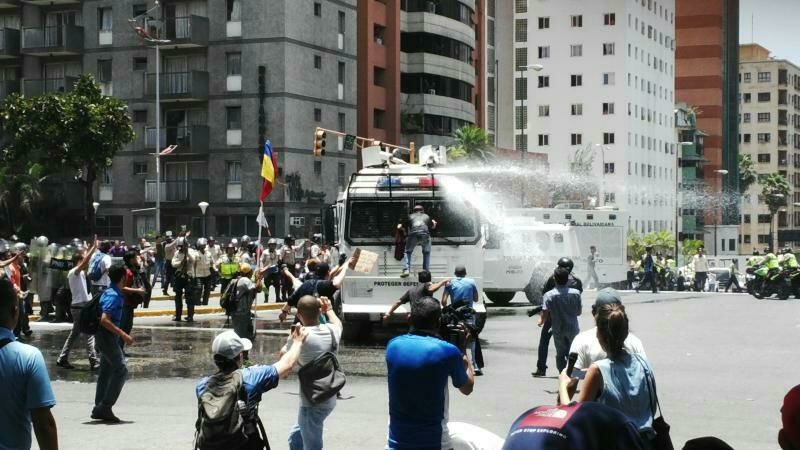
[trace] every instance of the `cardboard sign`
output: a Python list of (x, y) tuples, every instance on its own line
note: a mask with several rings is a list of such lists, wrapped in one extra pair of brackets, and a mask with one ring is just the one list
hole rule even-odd
[(361, 273), (371, 273), (378, 259), (378, 254), (373, 252), (363, 250), (359, 248), (356, 248), (353, 253), (351, 262), (349, 268), (354, 271)]

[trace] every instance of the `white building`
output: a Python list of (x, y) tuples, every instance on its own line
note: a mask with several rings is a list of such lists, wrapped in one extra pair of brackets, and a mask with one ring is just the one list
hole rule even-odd
[[(499, 117), (514, 118), (513, 143), (515, 149), (547, 154), (551, 172), (567, 174), (570, 162), (578, 149), (589, 148), (594, 155), (593, 171), (600, 186), (600, 205), (617, 205), (630, 212), (630, 229), (640, 233), (675, 229), (675, 173), (677, 160), (674, 124), (674, 0), (659, 1), (647, 0), (517, 0), (513, 2), (497, 2), (497, 12), (494, 18), (496, 30), (513, 30), (513, 65), (498, 52), (498, 77), (515, 80), (513, 91), (507, 83), (499, 83), (497, 105), (505, 105)], [(498, 144), (508, 142), (511, 138), (498, 123)], [(502, 33), (498, 32), (494, 47), (501, 48)], [(514, 7), (513, 16), (499, 10)]]

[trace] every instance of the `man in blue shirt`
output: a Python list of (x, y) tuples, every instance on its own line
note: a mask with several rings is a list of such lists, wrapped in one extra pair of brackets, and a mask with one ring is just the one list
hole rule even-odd
[(111, 267), (108, 271), (110, 283), (108, 288), (103, 291), (100, 301), (101, 315), (99, 328), (95, 336), (95, 342), (96, 348), (101, 357), (96, 390), (95, 405), (91, 415), (92, 419), (119, 424), (120, 419), (115, 416), (112, 410), (121, 392), (127, 377), (127, 361), (122, 352), (120, 344), (120, 339), (128, 346), (133, 345), (134, 339), (120, 328), (122, 319), (124, 300), (124, 295), (122, 291), (125, 281), (126, 270), (124, 266), (118, 265)]
[(40, 351), (34, 347), (16, 341), (13, 330), (17, 323), (20, 312), (18, 298), (12, 282), (4, 278), (0, 278), (0, 400), (0, 449), (30, 449), (32, 444), (32, 427), (36, 434), (39, 447), (44, 450), (54, 450), (58, 448), (57, 427), (50, 409), (56, 404), (45, 363)]
[[(258, 435), (258, 407), (263, 394), (277, 386), (280, 378), (285, 378), (297, 361), (308, 333), (302, 326), (292, 328), (291, 334), (294, 344), (274, 365), (255, 365), (242, 369), (244, 359), (243, 354), (251, 350), (252, 342), (248, 339), (239, 337), (232, 329), (217, 335), (212, 344), (213, 359), (218, 369), (217, 375), (226, 375), (241, 369), (242, 382), (247, 398), (246, 410), (243, 415), (248, 424), (244, 428), (248, 436), (248, 448), (264, 448), (263, 441), (267, 439)], [(207, 376), (200, 380), (196, 386), (196, 395), (198, 400), (205, 391), (211, 377)], [(258, 446), (259, 441), (262, 445)]]
[[(442, 307), (447, 307), (449, 297), (451, 300), (452, 308), (457, 309), (463, 306), (474, 308), (474, 303), (479, 301), (479, 291), (474, 280), (466, 277), (467, 273), (466, 268), (462, 265), (457, 265), (454, 272), (455, 278), (451, 279), (447, 284), (442, 299)], [(478, 336), (474, 335), (469, 347), (472, 357), (472, 363), (477, 377), (482, 375), (482, 369), (476, 358), (476, 348), (478, 340)], [(467, 323), (475, 330), (476, 320), (474, 314), (467, 316)]]
[(419, 300), (411, 311), (410, 318), (411, 329), (409, 334), (396, 337), (389, 342), (386, 351), (386, 360), (388, 372), (390, 421), (388, 444), (389, 450), (424, 449), (439, 449), (448, 450), (452, 448), (447, 427), (448, 417), (448, 378), (452, 378), (453, 385), (464, 395), (470, 395), (474, 386), (474, 372), (470, 362), (457, 347), (440, 339), (437, 335), (440, 323), (441, 311), (439, 304), (432, 298), (428, 297)]
[(556, 365), (559, 373), (566, 368), (569, 349), (573, 340), (580, 332), (577, 316), (581, 315), (581, 293), (577, 290), (568, 286), (570, 273), (566, 268), (558, 267), (554, 273), (556, 287), (546, 293), (543, 298), (543, 311), (538, 325), (541, 326), (550, 319), (553, 339), (556, 349)]
[(646, 252), (641, 259), (641, 265), (644, 271), (644, 275), (643, 279), (636, 290), (637, 294), (642, 287), (646, 284), (644, 283), (649, 283), (653, 293), (657, 293), (657, 285), (655, 277), (655, 261), (652, 254), (652, 246), (646, 246)]

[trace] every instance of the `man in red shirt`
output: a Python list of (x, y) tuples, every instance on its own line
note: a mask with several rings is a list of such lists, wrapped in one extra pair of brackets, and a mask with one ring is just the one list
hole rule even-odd
[[(130, 335), (132, 329), (133, 323), (134, 312), (137, 306), (144, 301), (146, 291), (138, 281), (139, 273), (139, 256), (137, 250), (129, 250), (124, 254), (123, 259), (125, 267), (125, 272), (124, 283), (122, 289), (124, 296), (124, 301), (122, 317), (120, 329), (124, 331), (126, 334)], [(122, 346), (124, 350), (124, 342)]]

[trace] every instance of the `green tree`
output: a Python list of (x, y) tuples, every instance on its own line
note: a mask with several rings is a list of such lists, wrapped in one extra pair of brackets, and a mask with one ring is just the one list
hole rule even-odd
[(42, 199), (41, 184), (44, 178), (42, 175), (43, 169), (41, 165), (35, 164), (29, 167), (24, 166), (17, 161), (10, 161), (0, 158), (3, 163), (0, 169), (0, 235), (24, 234), (26, 224), (30, 223), (33, 219), (35, 207)]
[(757, 182), (758, 176), (753, 163), (751, 155), (739, 153), (738, 157), (739, 175), (739, 189), (741, 194), (745, 194), (751, 185)]
[(3, 151), (3, 159), (16, 162), (18, 168), (41, 166), (37, 174), (42, 178), (69, 170), (75, 175), (75, 179), (84, 189), (84, 208), (85, 216), (90, 224), (94, 223), (93, 190), (100, 171), (109, 166), (116, 153), (135, 138), (126, 103), (116, 98), (103, 96), (92, 75), (82, 75), (70, 92), (45, 95), (31, 98), (13, 95), (8, 98), (0, 113), (3, 120), (3, 129), (10, 143)]
[(483, 162), (487, 162), (494, 159), (494, 149), (488, 144), (488, 137), (486, 133), (483, 129), (471, 125), (467, 125), (456, 130), (453, 135), (453, 141), (447, 151), (448, 159), (454, 161), (467, 160)]
[(629, 230), (627, 238), (628, 256), (637, 261), (645, 251), (648, 246), (653, 247), (653, 254), (660, 253), (667, 255), (672, 253), (674, 249), (674, 235), (668, 231), (651, 232), (642, 236), (633, 231)]
[(770, 251), (774, 251), (774, 242), (773, 229), (774, 219), (781, 207), (786, 206), (788, 197), (791, 191), (791, 185), (786, 177), (778, 173), (771, 173), (762, 178), (759, 182), (762, 187), (762, 195), (763, 195), (771, 216), (770, 223), (770, 243), (769, 245)]
[(704, 245), (704, 241), (700, 240), (685, 239), (685, 240), (681, 242), (681, 252), (684, 257), (684, 263), (688, 265), (689, 258), (690, 258), (697, 253), (698, 249)]

